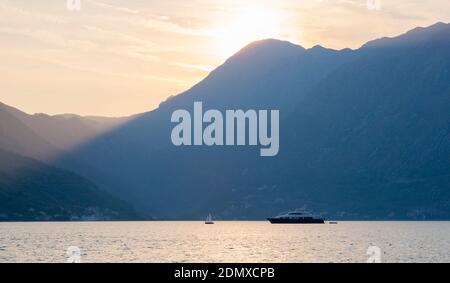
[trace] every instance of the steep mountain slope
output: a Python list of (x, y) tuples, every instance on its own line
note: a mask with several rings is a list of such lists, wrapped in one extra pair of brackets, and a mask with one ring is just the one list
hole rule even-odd
[(318, 46), (307, 50), (302, 47), (287, 42), (270, 39), (252, 43), (245, 47), (215, 70), (204, 80), (189, 90), (171, 99), (167, 103), (163, 103), (161, 108), (176, 109), (182, 107), (186, 107), (196, 101), (201, 101), (209, 107), (213, 107), (217, 109), (235, 109), (239, 108), (246, 109), (280, 109), (286, 115), (292, 111), (293, 107), (303, 99), (312, 88), (330, 73), (341, 65), (352, 59), (353, 52), (349, 50), (336, 51)]
[(35, 160), (17, 155), (0, 149), (0, 221), (30, 221), (53, 220), (110, 220), (137, 219), (138, 215), (128, 206), (124, 203), (101, 191), (91, 182), (71, 172), (51, 167)]

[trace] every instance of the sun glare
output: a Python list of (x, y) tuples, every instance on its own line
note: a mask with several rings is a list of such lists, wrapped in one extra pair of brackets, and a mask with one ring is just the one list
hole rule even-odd
[(251, 42), (258, 40), (270, 38), (280, 38), (281, 34), (281, 23), (283, 19), (282, 14), (270, 9), (263, 9), (256, 7), (248, 7), (248, 8), (234, 15), (225, 21), (222, 27), (218, 28), (212, 35), (218, 39), (218, 52), (220, 56), (226, 58), (232, 55)]

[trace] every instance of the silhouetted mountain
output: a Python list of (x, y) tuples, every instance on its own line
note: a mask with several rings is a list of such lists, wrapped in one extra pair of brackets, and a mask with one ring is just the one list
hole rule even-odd
[(202, 101), (205, 105), (219, 109), (235, 109), (239, 108), (246, 109), (250, 108), (255, 109), (280, 109), (286, 116), (312, 88), (334, 70), (350, 59), (353, 52), (349, 50), (338, 51), (317, 47), (307, 50), (302, 47), (287, 42), (270, 39), (252, 43), (245, 47), (215, 70), (204, 80), (189, 90), (177, 96), (162, 104), (160, 108), (164, 110), (190, 106), (194, 101)]
[(17, 155), (0, 149), (0, 221), (16, 221), (71, 220), (114, 220), (137, 219), (138, 215), (126, 204), (101, 191), (91, 182), (71, 172), (52, 167), (35, 160)]
[(21, 113), (21, 112), (13, 108), (0, 103), (0, 149), (5, 149), (16, 153), (40, 159), (45, 159), (59, 153), (59, 150), (53, 146), (33, 130), (23, 123), (15, 114)]
[[(5, 127), (5, 134), (0, 137), (0, 142), (9, 137), (16, 137), (13, 128), (22, 132), (28, 131), (28, 138), (20, 138), (20, 143), (24, 143), (32, 149), (26, 151), (20, 150), (16, 150), (6, 145), (0, 148), (4, 148), (28, 156), (36, 157), (42, 159), (49, 160), (56, 155), (61, 155), (61, 152), (72, 150), (75, 147), (87, 142), (91, 139), (119, 126), (132, 117), (120, 118), (86, 117), (70, 114), (52, 116), (44, 114), (38, 114), (30, 115), (7, 105), (0, 103), (0, 115), (9, 117), (0, 121), (0, 127)], [(10, 120), (15, 120), (13, 127), (10, 127), (13, 124)], [(6, 132), (6, 126), (9, 130), (13, 132)]]
[[(203, 101), (205, 108), (228, 109), (242, 108), (269, 109), (281, 109), (282, 117), (286, 117), (293, 108), (311, 89), (331, 72), (347, 61), (352, 52), (348, 50), (341, 52), (320, 48), (306, 50), (293, 44), (271, 40), (251, 44), (231, 58), (222, 66), (213, 71), (206, 79), (181, 95), (174, 97), (163, 103), (157, 110), (144, 114), (121, 127), (104, 135), (69, 155), (65, 156), (57, 163), (77, 171), (90, 178), (94, 178), (96, 183), (129, 200), (152, 215), (180, 217), (203, 214), (204, 205), (193, 205), (211, 198), (222, 196), (221, 190), (228, 190), (227, 181), (235, 178), (234, 174), (241, 175), (229, 168), (233, 166), (233, 159), (228, 160), (236, 150), (224, 148), (211, 150), (214, 154), (218, 154), (220, 161), (216, 167), (206, 163), (207, 171), (216, 170), (210, 173), (224, 181), (217, 186), (212, 179), (208, 185), (196, 186), (195, 190), (191, 189), (192, 183), (184, 182), (185, 178), (195, 182), (202, 180), (205, 168), (193, 171), (192, 160), (202, 160), (201, 153), (205, 149), (189, 149), (181, 152), (170, 143), (170, 133), (173, 126), (169, 118), (175, 109), (192, 109), (193, 101)], [(185, 205), (190, 205), (186, 215), (181, 215), (179, 209), (184, 211)], [(171, 215), (164, 213), (174, 206), (178, 208), (171, 211)], [(172, 173), (183, 174), (178, 177), (171, 176)], [(178, 199), (172, 199), (174, 195), (184, 196)], [(105, 164), (114, 164), (114, 166), (105, 166)], [(226, 157), (221, 156), (223, 150)]]
[[(273, 167), (270, 171), (284, 181), (283, 201), (296, 203), (306, 199), (315, 209), (328, 212), (334, 210), (333, 215), (361, 218), (421, 219), (431, 218), (444, 219), (450, 217), (450, 102), (450, 25), (439, 24), (426, 29), (415, 30), (397, 39), (387, 40), (386, 45), (380, 40), (375, 49), (365, 47), (359, 51), (359, 57), (350, 64), (344, 66), (321, 82), (296, 108), (292, 119), (284, 125), (285, 129), (296, 129), (285, 135), (286, 143), (277, 166), (278, 172)], [(266, 174), (258, 170), (259, 182), (269, 185), (279, 185), (269, 178), (263, 179)]]
[[(118, 127), (103, 133), (55, 160), (56, 164), (69, 168), (94, 181), (102, 188), (133, 203), (144, 213), (163, 218), (201, 218), (211, 211), (221, 218), (261, 218), (296, 207), (307, 207), (330, 218), (367, 219), (450, 219), (450, 213), (450, 90), (450, 25), (440, 23), (431, 27), (417, 29), (396, 38), (373, 41), (354, 51), (348, 49), (337, 51), (318, 46), (308, 49), (285, 42), (267, 40), (250, 44), (214, 71), (204, 80), (189, 90), (162, 103), (157, 110), (137, 116)], [(272, 158), (260, 158), (258, 147), (176, 147), (171, 144), (170, 133), (174, 125), (170, 123), (170, 116), (175, 109), (192, 110), (194, 101), (202, 101), (205, 109), (280, 109), (281, 121), (280, 154)]]

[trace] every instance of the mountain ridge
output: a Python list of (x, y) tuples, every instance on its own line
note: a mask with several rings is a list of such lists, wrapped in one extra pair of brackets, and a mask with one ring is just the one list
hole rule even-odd
[[(437, 35), (440, 41), (449, 42), (448, 36), (450, 35), (449, 26), (450, 28), (450, 23), (439, 22), (435, 24), (428, 27), (418, 27), (407, 32), (401, 35), (393, 37), (385, 37), (377, 39), (370, 41), (362, 46), (362, 49), (366, 48), (389, 47), (402, 46), (406, 44), (412, 45), (423, 44), (433, 39), (436, 40)], [(446, 34), (446, 36), (442, 36), (442, 32)]]

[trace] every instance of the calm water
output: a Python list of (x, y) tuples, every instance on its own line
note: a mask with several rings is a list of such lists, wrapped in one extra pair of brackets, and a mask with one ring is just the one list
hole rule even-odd
[(86, 262), (365, 262), (368, 258), (366, 253), (369, 246), (377, 246), (382, 250), (381, 258), (383, 262), (450, 262), (450, 222), (341, 222), (337, 225), (272, 225), (266, 222), (219, 222), (214, 225), (205, 225), (201, 222), (118, 222), (96, 223), (0, 223), (0, 262), (66, 262), (68, 257), (66, 253), (69, 246), (78, 246), (81, 250), (81, 261)]

